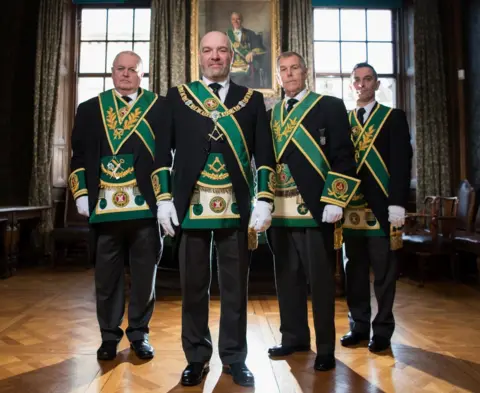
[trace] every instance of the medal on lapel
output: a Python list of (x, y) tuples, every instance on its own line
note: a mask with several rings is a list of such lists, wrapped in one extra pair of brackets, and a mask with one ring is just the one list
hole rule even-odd
[(321, 146), (324, 146), (326, 143), (325, 128), (321, 128), (323, 129), (319, 129), (320, 136), (319, 141)]

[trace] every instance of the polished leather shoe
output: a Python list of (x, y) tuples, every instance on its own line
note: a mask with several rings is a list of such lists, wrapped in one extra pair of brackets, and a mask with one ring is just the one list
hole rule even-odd
[(154, 357), (154, 348), (149, 344), (148, 339), (145, 339), (141, 340), (131, 341), (130, 347), (135, 353), (138, 358), (143, 359), (150, 359)]
[(336, 367), (336, 362), (335, 358), (333, 354), (328, 354), (330, 355), (317, 355), (315, 361), (314, 365), (314, 369), (318, 371), (327, 371), (332, 369)]
[(350, 331), (340, 339), (340, 342), (342, 346), (347, 347), (353, 346), (358, 344), (363, 341), (368, 341), (370, 337), (369, 338), (369, 334), (362, 333), (358, 333), (351, 331)]
[(116, 358), (118, 341), (112, 340), (108, 340), (110, 341), (103, 341), (101, 345), (97, 351), (97, 359), (100, 360), (112, 360)]
[(233, 363), (229, 365), (224, 365), (224, 372), (228, 374), (232, 375), (234, 383), (235, 383), (241, 386), (248, 387), (252, 387), (255, 383), (253, 374), (251, 372), (243, 362), (239, 362), (237, 363)]
[(369, 348), (370, 352), (376, 353), (384, 351), (390, 348), (391, 343), (390, 339), (385, 338), (380, 336), (373, 336), (368, 345), (368, 350)]
[(209, 371), (209, 363), (193, 362), (187, 365), (182, 374), (181, 380), (181, 384), (185, 386), (193, 386), (197, 385), (201, 383), (203, 379)]
[(310, 345), (296, 346), (277, 345), (268, 349), (268, 352), (269, 356), (274, 357), (280, 357), (289, 355), (295, 352), (311, 351), (310, 350)]

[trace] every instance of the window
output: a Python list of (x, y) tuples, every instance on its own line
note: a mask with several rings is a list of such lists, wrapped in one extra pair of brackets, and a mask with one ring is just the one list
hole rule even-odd
[(397, 102), (395, 47), (395, 33), (394, 12), (389, 9), (357, 9), (335, 8), (314, 8), (314, 51), (315, 89), (318, 93), (332, 95), (343, 99), (348, 110), (355, 108), (356, 102), (350, 88), (350, 75), (355, 64), (366, 61), (370, 63), (376, 70), (381, 81), (377, 96), (377, 101), (388, 106), (395, 107)]
[(149, 80), (148, 67), (149, 63), (150, 31), (150, 8), (81, 8), (80, 41), (78, 68), (77, 104), (97, 95), (103, 91), (113, 88), (113, 83), (111, 77), (111, 67), (116, 54), (124, 50), (133, 50), (142, 58), (145, 73), (141, 83), (142, 88), (148, 88)]

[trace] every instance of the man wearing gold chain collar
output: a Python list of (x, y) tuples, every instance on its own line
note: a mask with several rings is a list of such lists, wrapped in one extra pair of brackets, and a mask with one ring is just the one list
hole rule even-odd
[(89, 218), (90, 228), (94, 231), (96, 239), (95, 285), (96, 289), (97, 313), (103, 343), (96, 353), (99, 360), (111, 360), (116, 357), (117, 346), (123, 335), (121, 327), (125, 305), (124, 272), (124, 254), (128, 251), (131, 276), (131, 289), (126, 334), (136, 355), (143, 359), (153, 358), (154, 352), (148, 340), (149, 322), (153, 312), (155, 299), (154, 288), (160, 241), (156, 219), (156, 202), (150, 177), (153, 170), (155, 147), (155, 134), (160, 127), (159, 113), (163, 100), (152, 92), (139, 88), (143, 74), (141, 58), (136, 53), (128, 51), (117, 54), (112, 67), (112, 76), (114, 87), (79, 105), (72, 134), (72, 146), (71, 171), (69, 183), (79, 213)]
[[(348, 347), (369, 340), (371, 328), (373, 335), (368, 345), (370, 352), (378, 352), (388, 349), (394, 329), (393, 307), (396, 281), (396, 261), (394, 251), (400, 247), (410, 184), (412, 151), (410, 140), (409, 129), (404, 111), (387, 107), (375, 102), (375, 93), (380, 83), (376, 71), (369, 63), (359, 63), (354, 68), (352, 74), (352, 87), (357, 99), (357, 109), (349, 113), (357, 164), (357, 173), (362, 183), (345, 212), (344, 233), (346, 257), (346, 290), (349, 309), (350, 330), (341, 340), (341, 344)], [(374, 290), (378, 305), (377, 315), (371, 324), (370, 287), (370, 264), (374, 274)]]
[(353, 146), (349, 136), (349, 127), (346, 109), (342, 101), (333, 97), (316, 94), (306, 88), (307, 69), (304, 59), (296, 52), (285, 52), (277, 58), (277, 77), (285, 92), (286, 98), (276, 105), (271, 112), (271, 126), (277, 163), (275, 199), (272, 225), (267, 234), (274, 254), (276, 283), (280, 309), (282, 343), (269, 349), (269, 356), (274, 357), (289, 355), (294, 352), (310, 350), (310, 333), (308, 325), (307, 300), (308, 283), (311, 290), (317, 354), (314, 366), (317, 371), (326, 371), (335, 367), (335, 328), (334, 319), (335, 289), (334, 276), (335, 270), (334, 231), (338, 232), (337, 248), (341, 247), (341, 225), (338, 221), (342, 218), (343, 211), (360, 183), (355, 177), (355, 164)]
[[(228, 77), (233, 53), (227, 36), (221, 32), (209, 32), (201, 39), (199, 61), (202, 71), (202, 80), (169, 89), (167, 96), (167, 112), (164, 118), (166, 130), (157, 141), (156, 170), (152, 178), (156, 192), (159, 222), (170, 236), (180, 236), (179, 259), (182, 288), (182, 344), (188, 363), (180, 379), (183, 385), (198, 385), (209, 370), (209, 361), (212, 355), (212, 345), (208, 322), (210, 271), (210, 246), (212, 239), (217, 251), (221, 305), (219, 341), (219, 354), (226, 372), (232, 374), (235, 383), (245, 386), (254, 386), (254, 377), (245, 364), (247, 352), (246, 332), (248, 271), (249, 267), (248, 227), (257, 232), (266, 230), (270, 226), (275, 176), (273, 149), (262, 95), (232, 82)], [(252, 155), (257, 166), (256, 175), (252, 172)], [(252, 201), (256, 196), (255, 207), (251, 211)], [(254, 177), (258, 178), (254, 189)]]

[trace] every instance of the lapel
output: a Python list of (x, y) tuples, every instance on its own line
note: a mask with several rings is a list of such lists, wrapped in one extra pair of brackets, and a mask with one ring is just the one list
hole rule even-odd
[(235, 84), (235, 83), (230, 80), (230, 84), (228, 92), (224, 103), (227, 108), (231, 108), (238, 104), (238, 103), (244, 96), (246, 92), (243, 87), (240, 86)]

